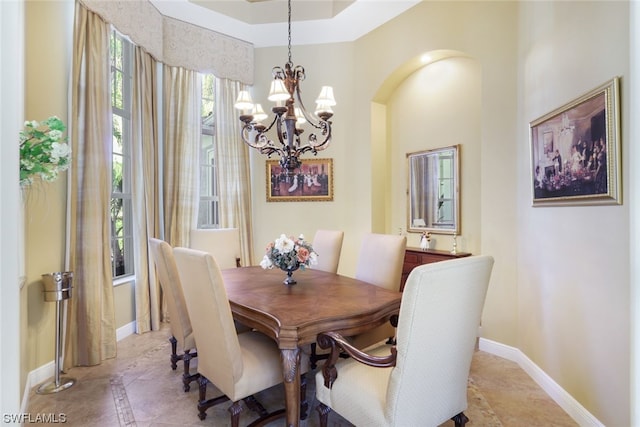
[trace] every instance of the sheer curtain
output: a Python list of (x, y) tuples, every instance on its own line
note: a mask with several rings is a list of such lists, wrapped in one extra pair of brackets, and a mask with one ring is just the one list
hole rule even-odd
[(219, 185), (220, 213), (220, 224), (222, 228), (230, 227), (239, 228), (240, 233), (242, 257), (242, 265), (253, 265), (252, 250), (253, 245), (251, 215), (251, 192), (249, 168), (248, 147), (242, 141), (240, 135), (240, 124), (237, 111), (234, 107), (238, 92), (242, 89), (240, 83), (226, 79), (215, 78), (217, 98), (215, 104), (217, 161)]
[(111, 141), (111, 105), (109, 85), (109, 43), (110, 27), (99, 17), (76, 2), (73, 43), (71, 141), (73, 155), (69, 177), (69, 224), (68, 261), (69, 269), (74, 272), (73, 284), (74, 288), (73, 298), (68, 299), (64, 367), (100, 364), (102, 360), (116, 356), (116, 337), (110, 250), (110, 229)]
[(163, 169), (164, 233), (165, 240), (173, 246), (188, 246), (190, 230), (197, 202), (197, 176), (199, 169), (198, 158), (200, 131), (200, 95), (197, 72), (178, 67), (165, 66), (163, 70), (164, 88), (164, 130)]
[(138, 237), (134, 242), (136, 255), (134, 261), (136, 275), (135, 294), (136, 332), (140, 333), (159, 329), (161, 318), (160, 313), (161, 297), (160, 286), (155, 274), (154, 264), (151, 260), (148, 242), (150, 237), (160, 237), (160, 212), (159, 189), (159, 143), (158, 128), (157, 61), (142, 48), (134, 46), (133, 92), (131, 125), (132, 129), (132, 193), (134, 234)]

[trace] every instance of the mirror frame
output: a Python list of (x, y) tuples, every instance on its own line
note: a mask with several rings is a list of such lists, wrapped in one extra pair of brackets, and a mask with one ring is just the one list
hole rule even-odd
[[(407, 182), (408, 186), (407, 191), (407, 231), (415, 233), (429, 232), (435, 234), (459, 235), (461, 230), (460, 217), (460, 145), (453, 145), (445, 147), (410, 153), (407, 153)], [(413, 187), (411, 180), (413, 175), (411, 168), (411, 160), (416, 157), (437, 155), (447, 151), (453, 151), (453, 172), (454, 186), (453, 195), (454, 207), (453, 209), (454, 223), (453, 227), (444, 227), (414, 226), (414, 219), (411, 212), (413, 192), (412, 191)]]

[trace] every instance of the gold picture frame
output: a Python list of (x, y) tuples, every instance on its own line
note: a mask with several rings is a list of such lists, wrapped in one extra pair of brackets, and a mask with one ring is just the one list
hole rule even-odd
[(266, 160), (266, 188), (267, 202), (323, 201), (333, 201), (333, 159), (327, 158), (315, 158), (313, 159), (303, 159), (300, 168), (295, 170), (293, 176), (287, 176), (285, 169), (281, 167), (278, 160)]
[(537, 119), (530, 123), (532, 202), (532, 206), (570, 205), (621, 204), (620, 118), (619, 113), (619, 77), (615, 78), (561, 107)]

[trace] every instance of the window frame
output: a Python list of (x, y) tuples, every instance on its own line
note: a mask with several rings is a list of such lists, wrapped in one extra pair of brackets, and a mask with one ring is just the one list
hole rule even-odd
[[(131, 128), (133, 62), (133, 45), (127, 37), (112, 29), (110, 38), (110, 71), (112, 118), (112, 154), (110, 218), (110, 234), (111, 264), (114, 286), (123, 283), (130, 282), (135, 276), (133, 217), (133, 211), (131, 148), (132, 135)], [(114, 230), (115, 223), (114, 218), (114, 205), (115, 201), (120, 201), (121, 214), (115, 216), (121, 218), (122, 224), (121, 233)], [(122, 180), (120, 188), (114, 188), (117, 158), (120, 158)], [(121, 58), (114, 58), (114, 43), (121, 43)], [(122, 263), (124, 270), (118, 275), (117, 254), (122, 251)], [(119, 88), (123, 91), (120, 97), (121, 105), (117, 105), (117, 92)], [(117, 135), (118, 130), (120, 134), (121, 147), (116, 147)], [(121, 128), (117, 130), (116, 121), (119, 117)], [(118, 68), (118, 62), (121, 62), (121, 68)]]

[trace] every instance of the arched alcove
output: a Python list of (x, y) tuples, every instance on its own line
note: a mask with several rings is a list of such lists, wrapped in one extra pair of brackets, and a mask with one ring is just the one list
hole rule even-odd
[[(454, 145), (461, 145), (461, 218), (462, 236), (457, 243), (467, 251), (479, 251), (479, 234), (480, 221), (478, 217), (480, 184), (481, 102), (481, 68), (479, 62), (462, 52), (450, 50), (438, 50), (417, 55), (397, 67), (382, 83), (371, 101), (372, 187), (372, 227), (375, 232), (394, 233), (406, 230), (407, 200), (407, 176), (406, 153)], [(440, 249), (451, 249), (451, 237), (435, 236), (435, 248)], [(408, 246), (417, 245), (417, 236), (408, 235)]]

